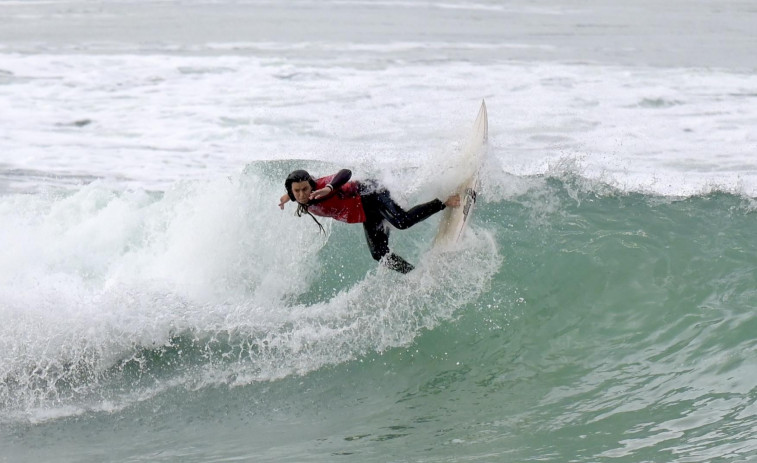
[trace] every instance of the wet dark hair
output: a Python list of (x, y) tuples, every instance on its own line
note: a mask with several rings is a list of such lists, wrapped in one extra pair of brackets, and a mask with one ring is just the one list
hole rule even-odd
[(291, 201), (296, 201), (296, 200), (292, 191), (292, 184), (298, 182), (304, 181), (308, 181), (312, 189), (315, 190), (316, 188), (316, 182), (308, 172), (304, 170), (293, 170), (288, 176), (285, 181), (285, 187), (289, 197)]
[(296, 214), (299, 218), (304, 214), (309, 215), (315, 222), (318, 226), (321, 232), (326, 232), (320, 223), (308, 210), (309, 204), (302, 204), (296, 201), (292, 189), (292, 184), (297, 182), (306, 181), (307, 180), (314, 192), (317, 187), (315, 181), (307, 171), (303, 170), (295, 170), (289, 174), (285, 181), (285, 187), (288, 195), (291, 201), (297, 202), (297, 207)]

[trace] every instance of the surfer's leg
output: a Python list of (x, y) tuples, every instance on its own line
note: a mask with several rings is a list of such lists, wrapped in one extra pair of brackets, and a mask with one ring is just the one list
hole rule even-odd
[(389, 253), (386, 257), (383, 262), (389, 268), (404, 274), (408, 273), (414, 269), (414, 266), (406, 261), (401, 257), (393, 253)]
[(384, 218), (397, 228), (403, 230), (408, 228), (424, 220), (442, 210), (446, 207), (444, 203), (437, 199), (416, 206), (406, 211), (401, 208), (391, 197), (387, 190), (377, 192), (375, 196), (379, 211)]
[(387, 254), (389, 253), (388, 240), (389, 231), (384, 226), (383, 220), (368, 216), (368, 220), (363, 225), (367, 243), (372, 257), (377, 261), (381, 259)]
[(367, 221), (363, 224), (368, 246), (372, 256), (375, 260), (381, 262), (389, 268), (404, 273), (410, 272), (414, 267), (400, 256), (390, 252), (388, 244), (389, 235), (389, 231), (386, 227), (384, 221), (379, 217), (369, 217)]

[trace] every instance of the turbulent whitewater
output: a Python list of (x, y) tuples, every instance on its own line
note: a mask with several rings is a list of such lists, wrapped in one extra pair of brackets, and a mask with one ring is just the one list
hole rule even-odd
[[(756, 80), (754, 54), (756, 10), (746, 2), (634, 2), (625, 6), (590, 2), (260, 1), (53, 1), (0, 2), (0, 370), (0, 462), (211, 461), (522, 462), (736, 462), (757, 459), (757, 245)], [(310, 220), (277, 208), (285, 176), (296, 167), (324, 176), (349, 167), (357, 178), (378, 178), (404, 206), (444, 196), (456, 184), (446, 168), (459, 153), (482, 98), (489, 109), (489, 141), (475, 213), (461, 242), (442, 253), (431, 248), (439, 216), (391, 235), (391, 246), (417, 268), (406, 277), (376, 265), (368, 251), (361, 227), (324, 220), (325, 234)]]
[[(226, 445), (239, 439), (252, 444), (243, 452), (274, 458), (280, 445), (327, 459), (334, 453), (414, 455), (443, 460), (445, 455), (514, 455), (514, 459), (570, 453), (579, 458), (618, 457), (705, 461), (729, 452), (754, 454), (749, 436), (757, 423), (754, 405), (755, 259), (752, 237), (757, 220), (752, 199), (725, 193), (676, 198), (621, 192), (566, 172), (562, 177), (512, 177), (502, 173), (486, 178), (473, 226), (458, 249), (437, 256), (428, 250), (435, 223), (423, 223), (397, 244), (420, 265), (407, 277), (376, 267), (364, 246), (361, 227), (332, 225), (323, 237), (314, 225), (268, 205), (272, 181), (292, 163), (267, 162), (249, 166), (238, 178), (183, 184), (161, 195), (112, 192), (95, 183), (63, 196), (10, 196), (3, 199), (4, 241), (13, 243), (3, 266), (2, 385), (0, 392), (6, 449), (51, 432), (76, 444), (92, 431), (128, 456), (132, 433), (177, 432), (191, 441), (207, 427), (183, 424), (209, 420)], [(285, 428), (305, 426), (301, 435), (272, 443), (254, 430), (267, 430), (272, 421)], [(330, 423), (322, 442), (309, 433), (320, 419)]]

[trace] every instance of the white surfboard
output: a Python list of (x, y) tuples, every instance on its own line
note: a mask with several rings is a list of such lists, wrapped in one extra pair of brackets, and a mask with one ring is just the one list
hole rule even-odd
[(488, 135), (488, 119), (486, 106), (483, 100), (478, 115), (474, 123), (472, 131), (467, 143), (461, 154), (459, 169), (464, 176), (464, 180), (459, 185), (453, 193), (460, 195), (461, 205), (456, 208), (448, 207), (444, 210), (438, 231), (433, 243), (433, 248), (445, 248), (455, 243), (460, 239), (472, 213), (476, 198), (478, 186), (479, 171), (484, 157)]

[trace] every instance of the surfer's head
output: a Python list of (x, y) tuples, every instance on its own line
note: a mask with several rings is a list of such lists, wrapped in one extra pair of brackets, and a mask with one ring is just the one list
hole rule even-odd
[(316, 189), (316, 182), (308, 172), (304, 170), (295, 170), (289, 174), (285, 182), (285, 187), (290, 200), (295, 201), (301, 204), (308, 204), (310, 193)]
[(290, 200), (298, 202), (296, 215), (301, 216), (305, 214), (309, 215), (315, 222), (321, 231), (325, 233), (323, 226), (318, 221), (308, 210), (308, 203), (310, 198), (310, 194), (316, 189), (316, 182), (308, 172), (304, 170), (296, 170), (291, 172), (285, 181), (285, 187)]

